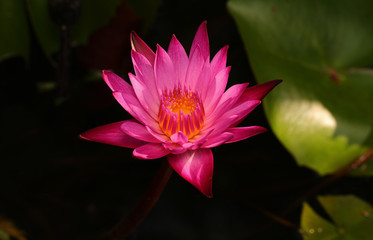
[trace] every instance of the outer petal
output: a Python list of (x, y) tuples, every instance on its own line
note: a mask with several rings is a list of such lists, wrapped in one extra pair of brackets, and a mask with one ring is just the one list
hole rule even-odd
[(219, 51), (214, 57), (211, 62), (211, 68), (213, 76), (215, 75), (226, 67), (227, 55), (228, 50), (228, 46), (226, 46), (219, 50)]
[(134, 121), (125, 121), (120, 127), (121, 130), (128, 135), (134, 138), (145, 142), (158, 143), (162, 142), (154, 137), (154, 136), (150, 134), (145, 126), (133, 120)]
[(224, 132), (224, 133), (217, 135), (214, 137), (210, 138), (203, 144), (202, 144), (201, 148), (211, 148), (216, 147), (223, 144), (228, 142), (232, 139), (234, 135), (233, 134), (228, 132)]
[(259, 100), (250, 100), (248, 101), (247, 101), (235, 106), (235, 107), (228, 111), (222, 116), (225, 117), (226, 117), (230, 115), (231, 114), (238, 115), (238, 118), (234, 121), (232, 123), (229, 127), (231, 127), (235, 126), (241, 121), (252, 111), (262, 102)]
[(114, 73), (107, 70), (103, 70), (102, 72), (102, 76), (105, 81), (112, 91), (123, 92), (133, 91), (132, 86), (131, 86), (125, 81), (120, 77)]
[(120, 126), (125, 123), (133, 120), (128, 120), (126, 121), (122, 121), (105, 125), (91, 129), (80, 134), (80, 138), (87, 140), (118, 146), (122, 147), (131, 148), (136, 148), (145, 144), (145, 142), (134, 138), (126, 134), (120, 130)]
[(242, 95), (242, 96), (239, 101), (242, 102), (242, 101), (253, 100), (260, 100), (264, 98), (272, 89), (280, 83), (283, 81), (281, 80), (273, 80), (261, 84), (255, 85), (246, 89), (246, 90)]
[(188, 151), (182, 154), (175, 155), (173, 154), (168, 155), (167, 158), (170, 164), (175, 171), (199, 190), (208, 197), (212, 198), (212, 187), (213, 165), (213, 155), (211, 149), (200, 149), (193, 151)]
[(207, 21), (204, 21), (199, 27), (194, 38), (191, 48), (189, 56), (193, 55), (193, 53), (197, 47), (198, 45), (200, 49), (203, 57), (205, 58), (203, 59), (209, 59), (210, 53), (209, 46), (209, 42), (206, 24), (207, 24)]
[(155, 159), (160, 158), (170, 153), (169, 152), (169, 151), (164, 148), (162, 144), (153, 143), (150, 143), (143, 145), (134, 149), (133, 154), (133, 156), (139, 159)]
[(154, 67), (155, 75), (156, 82), (159, 94), (161, 95), (163, 91), (167, 89), (172, 90), (177, 82), (176, 79), (176, 75), (174, 65), (171, 59), (167, 53), (163, 48), (158, 45), (157, 46), (156, 58)]
[(155, 119), (151, 117), (148, 113), (143, 107), (134, 93), (132, 93), (112, 92), (115, 98), (125, 109), (128, 113), (129, 113), (140, 122), (144, 125), (148, 125), (155, 129), (159, 128), (159, 126)]
[(264, 128), (259, 126), (251, 126), (247, 127), (243, 127), (231, 128), (226, 131), (227, 132), (233, 134), (233, 138), (226, 142), (226, 143), (230, 143), (240, 141), (256, 135), (259, 134), (263, 133), (267, 131), (268, 130)]
[(168, 54), (172, 61), (174, 65), (177, 77), (177, 82), (181, 84), (181, 86), (183, 86), (187, 69), (189, 62), (188, 56), (187, 55), (183, 47), (177, 39), (175, 35), (173, 35), (168, 49)]
[(132, 49), (146, 57), (151, 64), (154, 65), (155, 55), (155, 54), (141, 38), (134, 32), (132, 32), (130, 36), (131, 44)]

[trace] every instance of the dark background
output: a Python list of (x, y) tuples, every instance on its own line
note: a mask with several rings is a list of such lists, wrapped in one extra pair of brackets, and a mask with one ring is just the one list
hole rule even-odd
[[(66, 239), (90, 239), (112, 228), (136, 204), (164, 159), (152, 160), (139, 160), (132, 158), (132, 150), (82, 140), (78, 138), (79, 133), (96, 126), (131, 118), (115, 100), (103, 80), (95, 80), (100, 69), (111, 69), (127, 80), (127, 72), (133, 71), (130, 56), (129, 33), (134, 29), (154, 50), (157, 42), (166, 49), (173, 33), (177, 36), (188, 52), (195, 32), (202, 21), (207, 20), (212, 56), (224, 45), (229, 45), (228, 63), (232, 68), (228, 85), (246, 82), (256, 84), (245, 51), (233, 19), (226, 10), (226, 1), (198, 0), (178, 1), (164, 0), (154, 21), (146, 32), (141, 30), (141, 19), (124, 1), (118, 8), (114, 17), (107, 25), (93, 33), (87, 46), (72, 48), (71, 67), (66, 90), (62, 95), (58, 88), (51, 91), (40, 91), (40, 85), (57, 78), (58, 70), (46, 59), (32, 31), (31, 61), (28, 65), (21, 57), (13, 57), (0, 62), (1, 90), (1, 109), (0, 214), (15, 223), (26, 235), (27, 239), (49, 240)], [(260, 105), (241, 125), (259, 125), (268, 128), (268, 132), (241, 142), (221, 146), (213, 150), (215, 162), (212, 199), (207, 198), (181, 177), (174, 173), (155, 207), (140, 226), (132, 234), (128, 239), (211, 239), (215, 240), (236, 239), (302, 239), (297, 229), (301, 208), (292, 204), (313, 186), (322, 180), (317, 174), (308, 169), (297, 166), (294, 160), (272, 133)], [(372, 181), (368, 178), (351, 179), (346, 177), (321, 190), (320, 194), (355, 194), (372, 203)], [(325, 216), (315, 199), (310, 197), (309, 202)], [(284, 217), (282, 213), (289, 207), (292, 211)], [(58, 62), (58, 53), (55, 58)]]

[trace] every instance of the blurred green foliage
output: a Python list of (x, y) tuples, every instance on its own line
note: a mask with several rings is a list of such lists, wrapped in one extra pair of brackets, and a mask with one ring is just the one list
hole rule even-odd
[(308, 204), (304, 204), (303, 207), (301, 222), (301, 230), (305, 240), (322, 240), (326, 239), (331, 240), (370, 240), (373, 235), (373, 208), (367, 203), (351, 195), (346, 196), (327, 196), (319, 197), (318, 199), (322, 206), (323, 206), (333, 222), (326, 220), (317, 214)]
[(27, 19), (26, 10), (24, 6), (23, 1), (18, 1), (0, 0), (0, 61), (8, 57), (16, 55), (20, 55), (27, 58), (29, 53), (29, 32)]
[[(36, 0), (16, 1), (0, 0), (0, 36), (0, 61), (10, 56), (16, 55), (20, 55), (27, 59), (29, 52), (31, 31), (34, 31), (41, 47), (48, 58), (51, 60), (51, 56), (59, 50), (60, 40), (60, 31), (59, 27), (51, 18), (48, 8), (48, 0)], [(116, 9), (123, 0), (109, 0), (105, 1), (95, 0), (82, 0), (81, 12), (76, 23), (72, 26), (71, 33), (71, 42), (72, 46), (86, 45), (92, 32), (107, 24), (114, 15)], [(152, 1), (147, 0), (143, 1), (135, 1), (129, 0), (128, 4), (133, 8), (143, 21), (143, 28), (148, 29), (155, 16), (162, 0)], [(31, 19), (30, 24), (28, 22), (28, 17)], [(34, 29), (29, 29), (29, 25)]]

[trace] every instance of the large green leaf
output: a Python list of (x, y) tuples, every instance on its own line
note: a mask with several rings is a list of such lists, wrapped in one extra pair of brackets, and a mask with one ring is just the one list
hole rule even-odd
[[(108, 0), (104, 1), (96, 0), (82, 0), (81, 14), (76, 24), (72, 26), (71, 41), (73, 45), (79, 45), (87, 43), (89, 37), (92, 32), (106, 24), (114, 14), (116, 8), (122, 0)], [(51, 20), (48, 10), (48, 0), (28, 0), (28, 3), (30, 14), (35, 31), (42, 48), (48, 57), (57, 52), (60, 44), (60, 32), (58, 26)]]
[(304, 204), (301, 217), (301, 231), (303, 234), (305, 240), (359, 240), (368, 240), (372, 239), (373, 233), (373, 209), (369, 204), (351, 195), (347, 196), (326, 196), (318, 198), (321, 204), (333, 221), (335, 223), (331, 223), (318, 215), (308, 204)]
[(29, 32), (26, 13), (23, 1), (18, 0), (14, 1), (4, 0), (0, 0), (0, 61), (7, 57), (14, 55), (20, 55), (27, 58), (29, 50), (29, 38), (28, 36)]
[(373, 13), (373, 2), (368, 0), (316, 0), (312, 1), (300, 0), (229, 0), (228, 7), (236, 22), (243, 39), (253, 70), (258, 82), (263, 82), (273, 79), (280, 78), (284, 80), (265, 100), (264, 107), (273, 131), (284, 145), (293, 155), (298, 163), (317, 170), (321, 175), (333, 172), (352, 161), (373, 146), (373, 70), (368, 67), (373, 66)]

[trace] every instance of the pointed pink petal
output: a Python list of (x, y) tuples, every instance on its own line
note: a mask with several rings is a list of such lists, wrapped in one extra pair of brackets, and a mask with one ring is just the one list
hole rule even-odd
[(146, 86), (146, 91), (149, 92), (152, 101), (157, 105), (159, 105), (160, 99), (157, 89), (154, 73), (154, 68), (144, 56), (140, 54), (135, 51), (131, 51), (132, 60), (134, 67), (136, 77), (142, 84)]
[(113, 94), (117, 101), (120, 102), (127, 112), (131, 114), (135, 119), (141, 123), (146, 126), (148, 126), (155, 130), (156, 132), (160, 132), (161, 131), (159, 126), (158, 121), (151, 117), (143, 107), (135, 95), (130, 93), (113, 92)]
[(133, 156), (139, 159), (155, 159), (160, 158), (169, 154), (169, 151), (164, 148), (162, 144), (153, 143), (149, 143), (144, 145), (143, 145), (134, 149), (133, 154)]
[(196, 89), (197, 80), (198, 80), (205, 61), (203, 57), (199, 47), (197, 45), (197, 47), (193, 53), (190, 57), (189, 64), (186, 73), (185, 82), (185, 86), (189, 87), (191, 89)]
[(246, 89), (241, 98), (240, 101), (255, 100), (260, 100), (264, 98), (272, 89), (280, 83), (283, 81), (281, 80), (273, 80), (261, 84), (255, 85)]
[(211, 138), (215, 137), (224, 132), (229, 128), (235, 126), (241, 121), (254, 109), (262, 102), (258, 100), (249, 100), (249, 101), (242, 103), (241, 104), (230, 109), (223, 114), (214, 119), (214, 121), (207, 122), (206, 124), (201, 132), (209, 131), (212, 129), (214, 130), (208, 138)]
[(170, 164), (175, 171), (194, 186), (204, 194), (208, 197), (212, 198), (212, 187), (213, 165), (213, 155), (211, 149), (199, 149), (194, 151), (188, 151), (182, 154), (175, 155), (173, 154), (168, 155), (167, 158)]
[(176, 73), (177, 78), (177, 82), (181, 84), (182, 87), (184, 83), (185, 81), (185, 77), (187, 69), (189, 62), (189, 60), (184, 48), (181, 44), (177, 39), (175, 35), (173, 35), (168, 49), (168, 54), (174, 65)]
[(132, 87), (124, 80), (120, 77), (114, 73), (107, 70), (103, 70), (102, 72), (102, 76), (105, 81), (112, 91), (123, 92), (131, 91)]
[(176, 75), (174, 66), (172, 61), (167, 53), (163, 48), (158, 45), (157, 44), (157, 48), (155, 64), (154, 69), (156, 82), (159, 94), (160, 94), (167, 89), (169, 90), (173, 90), (177, 82), (176, 79)]
[(138, 52), (148, 59), (149, 62), (153, 65), (154, 65), (155, 58), (155, 54), (141, 38), (134, 32), (132, 32), (130, 36), (131, 44), (132, 49), (137, 52)]
[(248, 101), (241, 103), (237, 105), (233, 108), (225, 113), (223, 117), (226, 117), (230, 115), (231, 114), (237, 115), (238, 117), (237, 119), (233, 121), (229, 127), (233, 127), (240, 123), (248, 114), (258, 106), (261, 102), (260, 100), (248, 100)]
[[(113, 123), (97, 127), (86, 131), (81, 134), (80, 138), (91, 141), (103, 143), (122, 147), (131, 148), (136, 148), (140, 146), (145, 144), (145, 142), (139, 140), (131, 137), (120, 130), (120, 126), (128, 121), (121, 121), (119, 122)], [(127, 120), (130, 121), (132, 120)]]
[(206, 24), (207, 24), (207, 21), (204, 21), (199, 27), (194, 38), (191, 48), (189, 56), (193, 55), (193, 53), (196, 49), (198, 45), (204, 59), (209, 59), (210, 53), (209, 46), (209, 42)]
[[(211, 124), (211, 123), (204, 125), (204, 126), (200, 133), (202, 135), (209, 133), (209, 134), (206, 139), (214, 138), (224, 132), (228, 127), (232, 125), (232, 123), (236, 122), (239, 117), (238, 115), (233, 115), (235, 114), (229, 115), (225, 115), (224, 113), (224, 117), (219, 118), (219, 119)], [(201, 139), (196, 140), (199, 142), (200, 140)]]
[(239, 99), (249, 84), (250, 83), (243, 83), (241, 84), (237, 84), (230, 87), (222, 96), (219, 102), (213, 112), (214, 113), (209, 113), (205, 114), (207, 115), (205, 122), (206, 123), (213, 121), (218, 117), (220, 116), (228, 110), (232, 108), (237, 100)]
[(199, 92), (200, 94), (201, 99), (205, 99), (209, 89), (210, 89), (210, 82), (212, 81), (211, 76), (211, 72), (210, 63), (208, 59), (206, 59), (204, 63), (200, 74), (197, 81), (195, 82), (193, 87), (192, 90), (195, 90)]
[(220, 72), (221, 70), (225, 69), (226, 65), (227, 58), (228, 46), (226, 46), (219, 50), (219, 51), (214, 57), (211, 62), (211, 66), (212, 74), (213, 76)]
[(216, 147), (230, 141), (233, 137), (234, 136), (233, 134), (228, 132), (224, 132), (224, 133), (217, 135), (216, 136), (212, 138), (208, 138), (208, 140), (203, 144), (202, 144), (201, 148), (211, 148)]
[(139, 140), (141, 140), (147, 142), (155, 143), (159, 143), (162, 142), (151, 135), (148, 131), (145, 126), (134, 120), (131, 121), (127, 121), (123, 123), (120, 127), (121, 130), (128, 135)]
[(210, 84), (204, 103), (205, 110), (207, 115), (213, 111), (225, 90), (227, 84), (230, 71), (231, 67), (227, 67), (216, 75), (215, 79), (213, 79), (210, 83)]
[(259, 134), (263, 133), (267, 131), (268, 130), (264, 128), (259, 126), (251, 126), (247, 127), (242, 127), (230, 128), (225, 132), (232, 133), (234, 137), (225, 143), (230, 143), (240, 141)]

